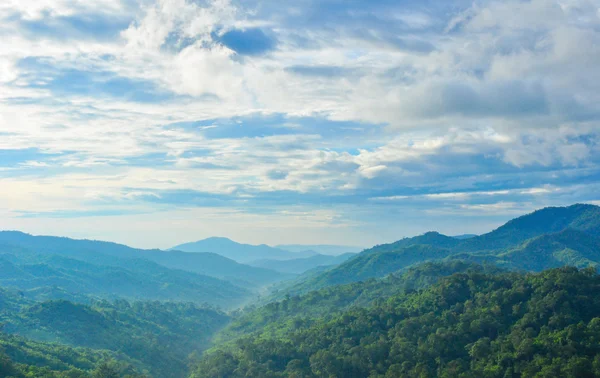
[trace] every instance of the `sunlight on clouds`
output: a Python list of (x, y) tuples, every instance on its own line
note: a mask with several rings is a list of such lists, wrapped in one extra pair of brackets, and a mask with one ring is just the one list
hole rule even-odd
[[(600, 4), (596, 1), (486, 1), (451, 7), (440, 1), (421, 5), (319, 2), (298, 3), (220, 0), (92, 1), (73, 0), (9, 1), (0, 3), (3, 39), (0, 49), (0, 150), (36, 150), (41, 155), (1, 166), (0, 211), (10, 211), (11, 223), (20, 213), (40, 214), (38, 230), (51, 224), (43, 219), (61, 211), (114, 209), (147, 214), (191, 214), (196, 206), (224, 220), (217, 226), (225, 228), (229, 218), (241, 233), (243, 222), (258, 222), (265, 237), (269, 226), (283, 228), (291, 235), (296, 227), (335, 229), (341, 224), (375, 228), (387, 216), (387, 236), (406, 223), (397, 214), (451, 214), (462, 211), (473, 217), (508, 216), (535, 206), (597, 200), (594, 188), (600, 180), (600, 91), (598, 62), (600, 58)], [(93, 225), (106, 228), (109, 217), (100, 217)], [(211, 223), (208, 215), (196, 228)], [(121, 222), (126, 216), (109, 219)]]
[(117, 13), (125, 10), (122, 0), (96, 0), (92, 1), (82, 0), (4, 0), (0, 6), (0, 14), (19, 14), (24, 18), (29, 20), (43, 18), (49, 14), (54, 17), (59, 16), (70, 16), (75, 14), (84, 13), (104, 12)]

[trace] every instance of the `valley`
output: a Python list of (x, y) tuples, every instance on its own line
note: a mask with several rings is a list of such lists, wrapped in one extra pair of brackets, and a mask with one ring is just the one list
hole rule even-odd
[[(266, 246), (249, 246), (222, 239), (193, 244), (204, 250), (142, 250), (107, 242), (27, 235), (19, 232), (0, 232), (0, 341), (4, 371), (12, 371), (11, 376), (88, 377), (103, 369), (124, 377), (230, 377), (415, 376), (426, 374), (438, 376), (528, 374), (550, 371), (556, 374), (594, 374), (600, 354), (592, 345), (600, 306), (598, 266), (600, 262), (600, 206), (575, 205), (562, 208), (547, 208), (519, 217), (481, 236), (451, 237), (433, 232), (366, 249), (361, 252), (332, 255), (286, 251)], [(570, 343), (552, 346), (551, 338), (568, 336), (577, 329), (584, 333), (576, 340), (575, 353), (558, 360)]]

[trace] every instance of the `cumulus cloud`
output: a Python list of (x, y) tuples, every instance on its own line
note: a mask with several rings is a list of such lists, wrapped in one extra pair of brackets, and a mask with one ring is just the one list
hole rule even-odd
[[(0, 3), (2, 45), (0, 49), (0, 151), (4, 151), (0, 183), (6, 196), (0, 210), (11, 213), (47, 214), (67, 210), (75, 216), (112, 207), (111, 211), (146, 213), (196, 207), (274, 214), (293, 206), (297, 215), (324, 206), (330, 207), (318, 223), (362, 228), (391, 239), (398, 213), (440, 216), (462, 212), (499, 221), (492, 213), (508, 215), (537, 206), (597, 200), (594, 189), (600, 179), (600, 87), (598, 62), (600, 58), (600, 4), (597, 0), (531, 1), (426, 2), (308, 1), (293, 4), (268, 0), (155, 0), (149, 1), (11, 0)], [(289, 224), (314, 224), (309, 218), (285, 213)], [(388, 232), (373, 226), (389, 214)]]

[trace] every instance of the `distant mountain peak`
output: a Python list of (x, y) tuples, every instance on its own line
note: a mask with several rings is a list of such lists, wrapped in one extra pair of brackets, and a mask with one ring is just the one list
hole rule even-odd
[(200, 242), (203, 241), (215, 241), (230, 242), (238, 244), (240, 244), (231, 239), (226, 237), (214, 236), (199, 240)]
[(285, 260), (312, 256), (316, 254), (311, 252), (299, 253), (294, 253), (278, 248), (269, 246), (265, 244), (255, 245), (239, 243), (227, 238), (221, 237), (210, 237), (203, 240), (182, 244), (169, 249), (172, 250), (177, 250), (185, 252), (191, 252), (195, 253), (202, 252), (212, 252), (236, 261), (242, 263), (246, 263), (259, 260), (268, 259)]
[(464, 240), (474, 238), (478, 236), (479, 235), (473, 234), (462, 234), (460, 235), (454, 235), (451, 237), (455, 239)]
[(446, 236), (436, 231), (428, 231), (423, 234), (423, 236)]

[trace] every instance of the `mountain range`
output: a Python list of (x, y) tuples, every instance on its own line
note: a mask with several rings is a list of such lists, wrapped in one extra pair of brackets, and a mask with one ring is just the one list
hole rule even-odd
[[(474, 344), (498, 356), (485, 362), (504, 376), (513, 376), (520, 363), (535, 371), (558, 361), (551, 348), (543, 352), (554, 359), (544, 362), (533, 351), (551, 340), (567, 340), (574, 331), (548, 338), (547, 330), (562, 331), (583, 321), (591, 340), (595, 340), (597, 312), (590, 313), (584, 303), (600, 303), (596, 290), (600, 260), (600, 206), (579, 204), (571, 206), (546, 208), (521, 216), (483, 235), (447, 236), (434, 231), (356, 252), (333, 255), (240, 244), (227, 239), (213, 238), (167, 250), (143, 250), (106, 242), (31, 235), (18, 232), (0, 232), (0, 340), (0, 375), (4, 370), (19, 378), (28, 376), (61, 377), (89, 377), (92, 371), (117, 370), (121, 376), (187, 377), (192, 364), (194, 377), (234, 376), (304, 376), (363, 376), (368, 372), (379, 372), (377, 376), (413, 376), (419, 372), (447, 371), (446, 377), (469, 368), (474, 371), (484, 359)], [(590, 368), (576, 363), (595, 356), (595, 350), (580, 356), (573, 366), (563, 362), (547, 376), (592, 376)], [(493, 344), (500, 331), (514, 333), (498, 351)], [(452, 367), (438, 362), (459, 344)], [(189, 353), (209, 348), (210, 340), (217, 344), (202, 358)], [(538, 329), (547, 329), (538, 339), (529, 325), (535, 317)], [(581, 349), (567, 349), (564, 353), (581, 353)], [(421, 344), (436, 350), (424, 353)], [(500, 354), (514, 348), (514, 355)], [(400, 358), (411, 363), (394, 364)], [(214, 306), (232, 310), (225, 313)], [(503, 360), (514, 361), (504, 367)], [(304, 349), (294, 347), (299, 341)], [(537, 275), (520, 272), (542, 272)]]
[(297, 274), (301, 274), (315, 268), (329, 266), (337, 265), (351, 258), (356, 254), (353, 253), (347, 253), (335, 256), (318, 254), (313, 256), (303, 258), (284, 260), (276, 260), (268, 259), (253, 261), (248, 264), (250, 265), (273, 270), (284, 273)]
[(114, 243), (88, 240), (77, 240), (59, 237), (35, 236), (18, 232), (0, 232), (0, 285), (25, 290), (29, 293), (42, 291), (48, 293), (47, 288), (56, 287), (77, 294), (96, 295), (102, 297), (122, 297), (140, 299), (184, 300), (198, 302), (205, 302), (227, 307), (236, 306), (252, 298), (255, 291), (267, 285), (292, 277), (276, 271), (241, 264), (214, 253), (188, 253), (176, 251), (141, 250)]
[(364, 251), (341, 264), (298, 281), (288, 286), (289, 293), (300, 293), (328, 286), (353, 282), (384, 276), (422, 262), (436, 260), (462, 259), (484, 263), (491, 263), (510, 269), (536, 271), (566, 265), (580, 267), (597, 266), (600, 262), (600, 206), (577, 204), (567, 207), (553, 207), (545, 208), (517, 218), (486, 234), (463, 239), (448, 236), (435, 232), (429, 232), (415, 237), (402, 239), (393, 243), (378, 245)]
[(312, 251), (320, 254), (327, 255), (340, 255), (350, 253), (357, 253), (363, 250), (364, 248), (355, 246), (333, 245), (327, 245), (323, 244), (315, 245), (291, 244), (287, 244), (285, 245), (277, 245), (276, 248), (298, 253), (306, 251)]
[(183, 244), (170, 248), (170, 250), (195, 253), (204, 252), (212, 252), (236, 261), (242, 263), (246, 263), (254, 261), (266, 259), (273, 260), (286, 260), (300, 258), (311, 257), (319, 253), (305, 249), (301, 251), (295, 252), (269, 246), (264, 244), (260, 245), (241, 244), (227, 238), (219, 237), (212, 237), (201, 240)]

